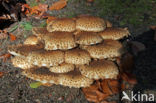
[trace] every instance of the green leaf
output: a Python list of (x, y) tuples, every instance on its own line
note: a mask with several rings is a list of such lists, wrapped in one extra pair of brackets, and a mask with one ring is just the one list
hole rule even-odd
[(23, 26), (25, 30), (31, 30), (32, 28), (32, 24), (29, 22), (25, 22), (21, 24), (23, 25), (21, 26)]
[(33, 88), (37, 88), (43, 84), (40, 82), (34, 82), (30, 84), (30, 87)]

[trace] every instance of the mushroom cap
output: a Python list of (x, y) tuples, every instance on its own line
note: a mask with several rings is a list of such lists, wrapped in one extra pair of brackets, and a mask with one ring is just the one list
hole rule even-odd
[(109, 28), (107, 27), (112, 27), (112, 23), (110, 21), (106, 20), (105, 19), (106, 23), (106, 27)]
[(43, 47), (44, 47), (42, 43), (41, 44), (33, 45), (25, 45), (21, 44), (9, 46), (8, 48), (8, 52), (13, 55), (18, 56), (24, 57), (28, 55), (30, 52), (38, 50), (43, 49)]
[(96, 44), (102, 42), (103, 39), (96, 33), (94, 32), (82, 32), (78, 33), (75, 37), (76, 39), (76, 43), (77, 43), (81, 45), (89, 45)]
[(24, 45), (37, 45), (39, 42), (38, 38), (36, 37), (38, 36), (32, 35), (28, 37), (27, 37), (24, 42)]
[(50, 72), (47, 68), (45, 68), (41, 67), (43, 68), (31, 68), (23, 71), (22, 74), (29, 78), (33, 79), (34, 80), (39, 81), (43, 83), (48, 83), (59, 84), (58, 78), (59, 79), (58, 77), (60, 76), (58, 74)]
[(54, 20), (51, 22), (47, 24), (47, 29), (49, 32), (60, 31), (71, 32), (75, 31), (76, 27), (76, 24), (74, 20), (69, 18), (60, 18), (55, 20)]
[(86, 87), (90, 86), (93, 82), (93, 80), (86, 77), (81, 74), (80, 71), (76, 70), (66, 73), (60, 74), (59, 79), (60, 84), (66, 86), (78, 88), (82, 87)]
[(105, 41), (101, 44), (94, 45), (92, 46), (87, 46), (83, 48), (89, 52), (91, 57), (93, 58), (100, 59), (108, 58), (117, 57), (121, 56), (124, 52), (122, 44), (118, 41), (112, 40), (103, 40)]
[(73, 50), (69, 50), (65, 52), (65, 62), (68, 63), (79, 65), (85, 64), (89, 64), (89, 63), (91, 60), (91, 58), (88, 52), (84, 50), (78, 49), (71, 49)]
[(106, 28), (106, 24), (104, 20), (102, 18), (90, 16), (85, 16), (78, 18), (76, 21), (76, 29), (78, 30), (85, 31), (98, 32), (102, 31)]
[(64, 73), (74, 70), (74, 66), (75, 68), (74, 64), (63, 63), (61, 64), (57, 65), (59, 66), (54, 66), (49, 68), (50, 71), (56, 73)]
[(81, 74), (91, 79), (97, 79), (95, 80), (100, 79), (116, 79), (119, 73), (117, 66), (112, 61), (104, 60), (99, 60), (97, 61), (93, 61), (88, 65), (84, 65), (80, 66), (79, 71), (80, 69)]
[(130, 35), (130, 34), (127, 28), (117, 28), (109, 27), (111, 28), (107, 28), (103, 31), (99, 33), (99, 36), (100, 34), (103, 39), (108, 39), (117, 40), (121, 39), (126, 36)]
[(42, 36), (44, 37), (42, 38), (45, 43), (45, 49), (47, 50), (51, 50), (64, 49), (62, 50), (70, 49), (76, 47), (75, 38), (74, 40), (74, 35), (72, 33), (66, 32), (53, 32), (50, 34)]
[(25, 58), (20, 57), (16, 56), (17, 57), (11, 58), (11, 63), (12, 61), (13, 66), (23, 69), (27, 69), (35, 67), (34, 65), (27, 61), (27, 59)]
[(58, 66), (56, 65), (60, 64), (64, 62), (64, 52), (62, 51), (51, 51), (41, 50), (37, 50), (39, 51), (34, 51), (28, 54), (30, 55), (27, 56), (28, 62), (31, 62), (35, 65), (40, 66), (38, 67), (44, 66), (48, 67), (53, 66)]

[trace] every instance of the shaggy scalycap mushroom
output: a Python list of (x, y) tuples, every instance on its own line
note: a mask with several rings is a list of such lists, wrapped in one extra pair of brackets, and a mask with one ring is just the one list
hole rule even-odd
[(97, 61), (93, 61), (88, 65), (83, 65), (79, 67), (81, 68), (79, 68), (82, 75), (86, 76), (87, 78), (99, 80), (97, 79), (116, 79), (118, 74), (119, 74), (118, 68), (117, 67), (112, 61), (104, 60), (99, 60)]
[(16, 56), (17, 57), (11, 58), (11, 61), (14, 67), (17, 67), (23, 69), (27, 69), (35, 67), (31, 62), (28, 62), (26, 58), (24, 58)]
[(63, 63), (61, 64), (57, 65), (59, 66), (54, 66), (49, 68), (50, 71), (56, 73), (66, 73), (70, 71), (74, 70), (75, 66), (73, 64)]
[(40, 43), (41, 43), (37, 37), (38, 36), (32, 35), (28, 37), (27, 37), (24, 42), (24, 45), (36, 45)]
[(108, 39), (117, 40), (121, 39), (126, 36), (130, 35), (130, 34), (127, 28), (117, 28), (109, 27), (111, 28), (107, 28), (103, 31), (99, 33), (99, 36), (100, 34), (103, 39)]
[(91, 45), (96, 44), (102, 42), (103, 38), (102, 40), (101, 35), (100, 37), (97, 33), (93, 32), (82, 32), (78, 33), (75, 37), (76, 39), (76, 43), (77, 43), (81, 45)]
[(76, 70), (66, 73), (60, 74), (59, 79), (60, 84), (64, 86), (75, 87), (75, 88), (86, 87), (90, 86), (93, 82), (93, 80), (86, 77), (81, 74), (78, 70)]
[(102, 31), (106, 28), (106, 24), (104, 20), (98, 17), (89, 16), (85, 16), (83, 17), (79, 17), (76, 21), (76, 29), (78, 30), (85, 31), (98, 32)]
[(123, 48), (122, 44), (118, 41), (112, 40), (103, 40), (105, 41), (101, 44), (91, 46), (87, 46), (83, 48), (86, 50), (87, 50), (92, 58), (101, 59), (107, 58), (118, 57), (122, 55), (124, 51)]
[(50, 72), (47, 68), (31, 68), (26, 70), (25, 70), (21, 73), (27, 77), (37, 81), (39, 81), (43, 83), (46, 83), (59, 84), (58, 78), (59, 80), (59, 75), (55, 73)]
[(65, 52), (65, 62), (68, 63), (79, 65), (85, 64), (89, 64), (89, 63), (91, 60), (91, 58), (88, 52), (84, 50), (78, 49), (71, 49), (73, 50), (69, 50)]
[(51, 22), (47, 24), (47, 30), (50, 32), (59, 31), (70, 32), (74, 32), (76, 28), (76, 24), (74, 20), (69, 18), (60, 18), (55, 20), (54, 20)]
[(58, 66), (56, 65), (60, 64), (64, 62), (64, 52), (60, 51), (51, 51), (41, 50), (37, 50), (39, 51), (34, 51), (28, 54), (30, 55), (27, 56), (28, 62), (31, 62), (35, 65), (40, 66), (38, 67), (44, 66), (48, 67), (53, 66)]
[(42, 38), (45, 43), (45, 49), (48, 50), (54, 50), (61, 49), (66, 50), (67, 49), (71, 49), (75, 47), (76, 47), (75, 38), (74, 40), (74, 35), (72, 33), (64, 32), (53, 32), (50, 34), (42, 36), (44, 37)]

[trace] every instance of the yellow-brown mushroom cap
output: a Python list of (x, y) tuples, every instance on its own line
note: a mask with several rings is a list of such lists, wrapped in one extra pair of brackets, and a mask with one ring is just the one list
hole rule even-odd
[(88, 52), (84, 50), (78, 49), (71, 49), (73, 50), (69, 50), (65, 52), (65, 62), (68, 63), (80, 65), (85, 64), (89, 64), (89, 63), (91, 60), (91, 58)]
[(38, 67), (44, 66), (48, 67), (53, 66), (58, 66), (56, 65), (60, 64), (64, 62), (64, 52), (62, 51), (51, 51), (41, 50), (37, 50), (39, 51), (34, 51), (28, 54), (30, 55), (27, 56), (28, 62), (31, 62), (35, 65), (40, 66)]
[(21, 73), (27, 77), (37, 81), (39, 81), (43, 83), (46, 83), (59, 84), (58, 78), (59, 80), (59, 75), (55, 73), (50, 72), (47, 68), (31, 68), (26, 70), (25, 70)]
[(76, 27), (76, 24), (74, 20), (69, 18), (60, 18), (55, 20), (54, 20), (51, 22), (47, 24), (47, 29), (49, 32), (60, 31), (71, 32), (75, 31)]
[(105, 60), (101, 60), (97, 61), (93, 61), (88, 65), (83, 65), (79, 67), (81, 68), (79, 68), (82, 75), (83, 75), (91, 79), (97, 79), (95, 80), (102, 79), (116, 79), (119, 73), (117, 66), (111, 61)]
[(17, 57), (11, 58), (11, 61), (14, 67), (17, 67), (23, 69), (27, 69), (35, 67), (31, 62), (28, 62), (26, 58), (24, 58), (16, 56)]
[(54, 66), (49, 68), (50, 71), (56, 73), (64, 73), (74, 70), (74, 67), (76, 67), (72, 64), (64, 63), (60, 64), (58, 66)]
[(36, 37), (38, 36), (32, 35), (28, 37), (27, 37), (24, 42), (24, 45), (37, 45), (39, 42), (38, 38)]
[(81, 87), (86, 87), (90, 86), (93, 82), (93, 80), (86, 77), (82, 75), (79, 71), (75, 70), (67, 73), (60, 74), (59, 79), (59, 84), (70, 87), (80, 88)]
[(9, 46), (8, 48), (8, 52), (13, 55), (18, 56), (24, 57), (28, 55), (30, 52), (38, 50), (43, 49), (43, 44), (41, 43), (42, 44), (32, 45), (25, 45), (21, 44)]
[(102, 40), (101, 35), (100, 37), (97, 33), (93, 32), (82, 32), (78, 33), (75, 37), (76, 39), (76, 43), (83, 45), (91, 45), (96, 44), (102, 42), (103, 38)]
[(103, 43), (91, 46), (87, 46), (83, 48), (86, 50), (87, 50), (92, 58), (101, 59), (108, 58), (117, 57), (121, 56), (124, 52), (122, 44), (118, 41), (112, 40), (104, 40), (104, 41)]
[(42, 38), (45, 43), (45, 49), (48, 50), (52, 50), (63, 49), (63, 50), (67, 49), (71, 49), (75, 47), (76, 47), (75, 39), (73, 34), (68, 32), (53, 32), (50, 34), (42, 36), (44, 37)]
[(81, 17), (76, 20), (76, 29), (78, 30), (85, 31), (98, 32), (102, 31), (106, 28), (106, 24), (104, 20), (98, 17), (88, 16), (83, 16), (85, 17)]
[(99, 33), (99, 36), (100, 34), (103, 39), (108, 39), (117, 40), (121, 39), (126, 36), (130, 35), (130, 34), (127, 28), (117, 28), (109, 27), (111, 28), (107, 28), (103, 31)]

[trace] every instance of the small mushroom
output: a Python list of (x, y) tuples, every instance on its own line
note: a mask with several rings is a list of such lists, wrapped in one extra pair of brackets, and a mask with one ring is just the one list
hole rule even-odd
[(80, 71), (76, 70), (66, 73), (64, 73), (59, 75), (59, 84), (66, 86), (78, 88), (82, 87), (86, 87), (90, 86), (93, 82), (93, 80), (86, 77), (81, 74)]
[(76, 29), (78, 30), (85, 31), (98, 32), (102, 31), (106, 28), (106, 24), (104, 20), (102, 18), (90, 16), (82, 16), (84, 17), (79, 17), (76, 21)]
[(112, 27), (112, 23), (110, 21), (106, 20), (105, 19), (106, 23), (106, 27), (109, 28), (107, 27)]
[(74, 20), (73, 19), (65, 18), (61, 18), (54, 20), (51, 22), (47, 24), (47, 29), (49, 32), (60, 31), (70, 32), (74, 32), (76, 28), (76, 24)]
[(118, 28), (108, 27), (110, 28), (106, 28), (104, 31), (100, 32), (99, 31), (99, 36), (100, 34), (103, 39), (108, 39), (117, 40), (121, 39), (126, 36), (129, 36), (130, 34), (127, 28)]
[(43, 44), (41, 43), (42, 44), (32, 45), (25, 45), (21, 44), (9, 46), (8, 48), (8, 52), (13, 55), (17, 56), (26, 57), (31, 51), (35, 51), (38, 50), (43, 49)]
[(44, 66), (48, 67), (53, 66), (58, 66), (56, 65), (60, 64), (64, 62), (64, 52), (62, 51), (51, 51), (41, 50), (37, 50), (39, 51), (34, 51), (30, 52), (28, 56), (27, 55), (28, 62), (31, 62), (35, 65), (40, 66), (38, 67)]
[(34, 80), (39, 81), (43, 83), (46, 83), (59, 84), (58, 78), (59, 80), (59, 75), (55, 73), (50, 72), (47, 68), (42, 68), (44, 67), (40, 68), (31, 68), (23, 71), (22, 74), (29, 78), (33, 79)]
[(88, 52), (84, 50), (78, 49), (71, 49), (73, 50), (69, 50), (65, 52), (65, 62), (68, 63), (74, 64), (78, 65), (89, 64), (89, 63), (91, 60), (91, 58)]
[(61, 64), (57, 65), (59, 66), (54, 66), (49, 68), (50, 71), (56, 73), (64, 73), (74, 70), (75, 66), (73, 64), (63, 63)]
[(81, 68), (79, 68), (81, 73), (83, 73), (81, 74), (87, 77), (87, 78), (99, 80), (97, 79), (116, 79), (119, 73), (117, 66), (111, 61), (105, 60), (99, 60), (97, 61), (93, 61), (88, 65), (83, 65), (79, 67)]
[(91, 45), (99, 43), (103, 41), (103, 38), (102, 40), (101, 35), (100, 37), (97, 33), (93, 32), (82, 32), (78, 33), (75, 37), (76, 39), (76, 43), (77, 43), (81, 45)]
[(35, 67), (32, 63), (31, 65), (31, 62), (28, 62), (26, 58), (24, 58), (16, 56), (17, 57), (11, 58), (11, 61), (15, 68), (16, 67), (23, 69), (27, 69)]
[(25, 41), (24, 40), (24, 45), (37, 45), (39, 42), (38, 38), (36, 37), (38, 36), (32, 35), (28, 37), (27, 37)]
[(112, 40), (104, 40), (104, 41), (103, 43), (91, 46), (86, 46), (83, 48), (89, 52), (91, 57), (97, 59), (101, 59), (108, 58), (117, 57), (121, 56), (124, 52), (122, 44), (118, 41)]
[(76, 47), (75, 38), (74, 40), (74, 35), (72, 33), (64, 32), (53, 32), (50, 34), (44, 35), (42, 38), (45, 43), (45, 49), (48, 50), (54, 50), (61, 49), (66, 50), (67, 49), (71, 49), (75, 47)]

